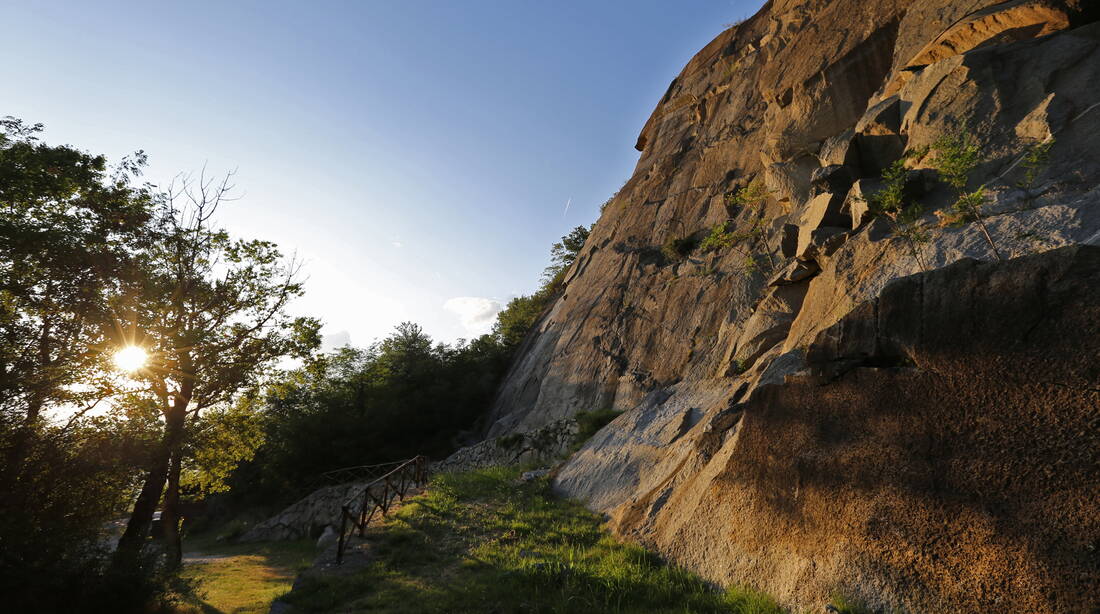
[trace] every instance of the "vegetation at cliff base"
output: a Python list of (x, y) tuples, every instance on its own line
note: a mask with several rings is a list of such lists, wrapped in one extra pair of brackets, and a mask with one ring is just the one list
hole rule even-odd
[(578, 504), (553, 497), (546, 478), (520, 483), (518, 468), (495, 468), (467, 473), (436, 475), (426, 493), (409, 501), (368, 535), (369, 562), (355, 573), (307, 574), (284, 599), (298, 612), (367, 611), (391, 613), (465, 612), (658, 613), (674, 612), (764, 614), (782, 612), (769, 597), (741, 589), (719, 591), (687, 571), (667, 564), (640, 547), (619, 543), (602, 528), (602, 519)]
[(540, 315), (564, 288), (564, 277), (588, 238), (589, 228), (578, 226), (551, 247), (551, 261), (538, 292), (512, 300), (487, 335), (450, 344), (437, 343), (413, 322), (401, 323), (390, 336), (367, 346), (320, 353), (319, 319), (291, 315), (287, 306), (305, 291), (299, 263), (268, 240), (237, 238), (217, 225), (216, 212), (238, 196), (228, 176), (180, 175), (164, 189), (140, 180), (147, 161), (142, 151), (109, 166), (106, 157), (41, 141), (44, 126), (9, 117), (0, 119), (0, 487), (0, 566), (0, 586), (10, 607), (20, 611), (155, 611), (173, 608), (190, 590), (179, 572), (185, 540), (204, 524), (247, 528), (249, 522), (311, 491), (324, 471), (426, 454), (440, 459), (468, 441), (477, 430), (511, 357)]

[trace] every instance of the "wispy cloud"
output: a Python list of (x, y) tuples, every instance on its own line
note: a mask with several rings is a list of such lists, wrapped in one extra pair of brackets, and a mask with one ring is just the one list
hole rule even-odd
[(496, 316), (502, 310), (502, 305), (498, 300), (480, 297), (455, 297), (447, 300), (443, 305), (444, 309), (455, 314), (470, 337), (475, 337), (489, 332)]
[(391, 243), (394, 247), (399, 249), (403, 247), (403, 243), (399, 241), (392, 241)]

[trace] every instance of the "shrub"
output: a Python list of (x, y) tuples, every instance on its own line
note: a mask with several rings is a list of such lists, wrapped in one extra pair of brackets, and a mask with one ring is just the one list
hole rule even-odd
[(971, 174), (981, 161), (980, 148), (971, 135), (963, 129), (959, 131), (945, 134), (936, 139), (932, 146), (935, 167), (944, 181), (958, 192), (964, 190)]
[(758, 178), (754, 178), (749, 184), (725, 196), (725, 201), (728, 206), (740, 207), (753, 206), (757, 204), (768, 196), (768, 192), (762, 181)]
[(1049, 163), (1050, 150), (1055, 143), (1055, 139), (1051, 138), (1048, 140), (1039, 142), (1032, 145), (1026, 149), (1025, 154), (1020, 164), (1024, 171), (1023, 175), (1016, 185), (1026, 191), (1028, 200), (1030, 205), (1032, 197), (1031, 191), (1040, 175)]
[(960, 227), (971, 222), (978, 221), (981, 208), (986, 198), (984, 186), (974, 191), (960, 195), (954, 204), (945, 211), (937, 211), (936, 214), (940, 219), (941, 226)]
[(524, 442), (524, 435), (521, 433), (514, 433), (512, 434), (498, 437), (496, 441), (498, 447), (508, 450), (519, 447)]
[(729, 229), (729, 221), (717, 224), (712, 228), (710, 233), (704, 238), (698, 248), (703, 252), (708, 252), (722, 250), (727, 248), (733, 244), (735, 240), (735, 235)]
[(622, 412), (609, 409), (602, 409), (589, 412), (585, 411), (578, 412), (575, 416), (578, 427), (577, 433), (574, 437), (574, 445), (579, 448), (583, 443), (589, 439), (605, 426), (619, 416)]
[(940, 136), (932, 145), (932, 149), (935, 153), (933, 162), (942, 179), (956, 191), (956, 201), (946, 212), (940, 215), (942, 221), (948, 225), (959, 226), (969, 222), (976, 222), (997, 259), (1003, 260), (982, 218), (981, 208), (985, 201), (984, 185), (973, 192), (964, 192), (971, 174), (982, 161), (979, 145), (965, 129)]
[(929, 236), (916, 225), (925, 210), (918, 202), (909, 202), (906, 190), (908, 171), (905, 164), (908, 159), (923, 156), (925, 150), (914, 150), (895, 161), (882, 172), (883, 188), (867, 197), (868, 206), (872, 214), (885, 216), (889, 220), (896, 234), (904, 239), (922, 270), (928, 270), (918, 245), (929, 241)]
[(691, 235), (686, 237), (673, 237), (666, 241), (662, 248), (662, 253), (670, 260), (679, 260), (686, 257), (698, 247), (698, 241)]

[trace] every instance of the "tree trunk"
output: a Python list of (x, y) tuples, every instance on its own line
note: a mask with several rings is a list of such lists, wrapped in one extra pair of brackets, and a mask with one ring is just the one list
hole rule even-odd
[(166, 553), (166, 568), (171, 571), (178, 569), (182, 563), (182, 545), (180, 529), (179, 498), (179, 487), (182, 451), (176, 448), (172, 455), (167, 476), (167, 489), (164, 496), (164, 502), (161, 519), (163, 527)]
[(186, 408), (173, 408), (167, 413), (162, 441), (152, 462), (141, 492), (136, 501), (125, 531), (118, 544), (112, 563), (116, 569), (131, 569), (139, 563), (141, 552), (147, 538), (156, 508), (160, 500), (169, 472), (172, 457), (182, 442), (183, 428)]

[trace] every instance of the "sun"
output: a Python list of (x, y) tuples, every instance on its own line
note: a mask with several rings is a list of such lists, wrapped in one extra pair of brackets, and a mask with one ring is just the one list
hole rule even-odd
[(147, 352), (142, 348), (138, 346), (126, 346), (115, 353), (113, 357), (114, 363), (120, 370), (128, 372), (134, 372), (142, 368), (146, 365), (148, 358)]

